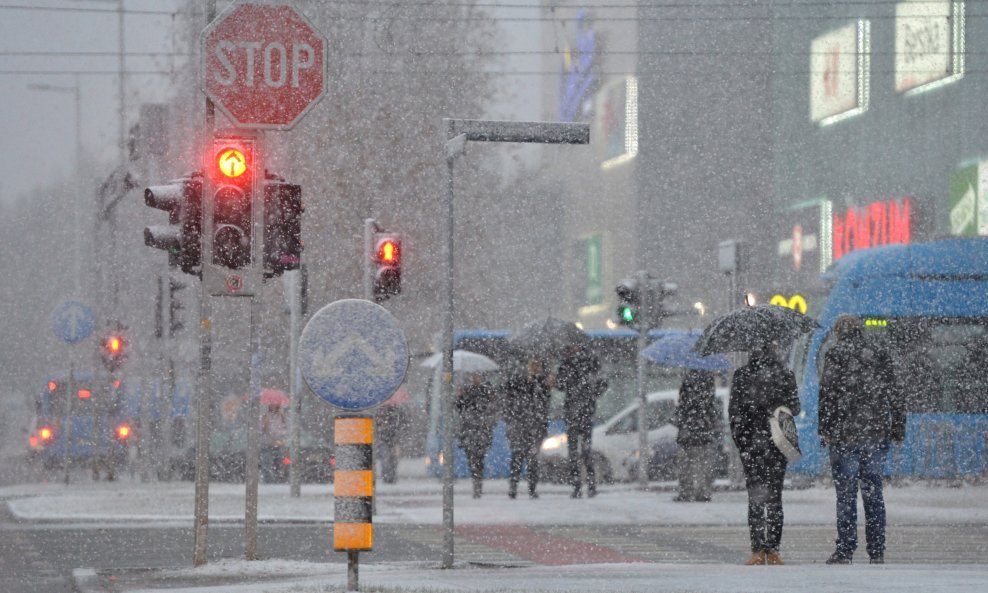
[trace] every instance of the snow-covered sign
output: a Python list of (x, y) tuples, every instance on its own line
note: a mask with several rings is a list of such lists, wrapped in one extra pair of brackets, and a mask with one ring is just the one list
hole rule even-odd
[(376, 406), (390, 397), (402, 383), (408, 366), (408, 351), (407, 342), (398, 322), (385, 308), (365, 300), (347, 299), (330, 303), (317, 312), (306, 325), (301, 335), (299, 346), (299, 363), (302, 375), (311, 390), (333, 406), (348, 410), (360, 410)]
[(325, 93), (326, 39), (303, 15), (290, 5), (273, 4), (235, 3), (209, 24), (202, 34), (202, 86), (205, 93), (228, 118), (241, 128), (263, 128), (285, 130), (292, 128)]
[(81, 301), (70, 300), (60, 304), (52, 313), (53, 329), (58, 337), (68, 343), (77, 343), (87, 338), (92, 333), (95, 323), (95, 318), (91, 309)]

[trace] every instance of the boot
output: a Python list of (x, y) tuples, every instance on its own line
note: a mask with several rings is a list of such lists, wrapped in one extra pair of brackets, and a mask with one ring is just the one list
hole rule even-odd
[(580, 486), (575, 486), (571, 494), (571, 498), (577, 499), (582, 497), (582, 493), (581, 488)]
[(826, 561), (826, 565), (843, 565), (852, 563), (852, 558), (850, 554), (846, 554), (839, 551), (835, 551)]
[(477, 499), (481, 498), (482, 492), (482, 482), (476, 479), (473, 483), (473, 498)]
[(766, 562), (766, 555), (765, 551), (758, 551), (753, 553), (751, 557), (743, 564), (747, 566), (760, 565), (764, 565)]
[(765, 553), (766, 561), (766, 565), (774, 566), (785, 565), (782, 559), (777, 551), (770, 550)]
[(512, 480), (513, 481), (509, 481), (509, 488), (508, 495), (510, 499), (515, 499), (517, 495), (517, 482)]

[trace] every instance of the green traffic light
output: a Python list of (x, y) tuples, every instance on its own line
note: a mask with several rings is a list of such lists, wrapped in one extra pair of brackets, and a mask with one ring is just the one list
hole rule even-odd
[(635, 317), (634, 310), (628, 306), (624, 306), (619, 308), (619, 315), (622, 321), (627, 324), (634, 322)]

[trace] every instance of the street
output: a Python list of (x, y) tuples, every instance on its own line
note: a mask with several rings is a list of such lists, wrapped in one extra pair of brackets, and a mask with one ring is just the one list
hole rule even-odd
[[(672, 504), (670, 491), (639, 492), (628, 485), (606, 486), (595, 500), (570, 500), (565, 486), (543, 484), (541, 499), (508, 501), (505, 481), (491, 480), (483, 500), (458, 496), (459, 513), (454, 546), (457, 564), (484, 567), (517, 567), (636, 563), (670, 565), (737, 565), (747, 557), (748, 536), (743, 514), (744, 492), (718, 492), (712, 504)], [(4, 503), (0, 509), (0, 592), (73, 591), (73, 569), (86, 568), (111, 575), (114, 569), (148, 569), (191, 566), (192, 540), (191, 521), (171, 511), (172, 497), (179, 500), (191, 493), (191, 484), (143, 484), (126, 478), (116, 483), (51, 484), (10, 486), (0, 490)], [(889, 489), (890, 511), (887, 560), (890, 564), (931, 565), (988, 564), (984, 551), (988, 529), (983, 510), (965, 510), (984, 494), (982, 485), (953, 488), (913, 485)], [(428, 478), (411, 478), (382, 488), (374, 532), (374, 552), (361, 554), (361, 564), (439, 563), (442, 550), (442, 527), (438, 520), (438, 483)], [(323, 507), (331, 514), (332, 502), (325, 489), (307, 488), (301, 501), (288, 502), (277, 484), (262, 490), (262, 504), (272, 511), (261, 515), (257, 541), (261, 559), (344, 564), (347, 556), (332, 551), (329, 520), (317, 519)], [(782, 554), (789, 565), (821, 565), (833, 548), (834, 527), (828, 522), (830, 493), (822, 488), (786, 492), (790, 520), (784, 532)], [(208, 561), (243, 558), (243, 523), (235, 517), (240, 485), (215, 484), (212, 489), (213, 511), (208, 540)], [(595, 509), (581, 519), (581, 509)], [(469, 484), (459, 481), (457, 491)], [(83, 500), (78, 506), (65, 501)]]

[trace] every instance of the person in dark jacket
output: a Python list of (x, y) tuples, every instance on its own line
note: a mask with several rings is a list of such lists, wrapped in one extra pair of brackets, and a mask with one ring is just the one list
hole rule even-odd
[(819, 407), (819, 433), (823, 442), (829, 449), (833, 481), (836, 491), (837, 532), (836, 549), (826, 564), (850, 564), (857, 545), (857, 490), (860, 482), (866, 521), (867, 550), (871, 563), (883, 563), (885, 548), (885, 508), (882, 489), (883, 472), (891, 441), (902, 441), (905, 434), (906, 416), (901, 396), (895, 382), (892, 360), (885, 351), (869, 344), (863, 336), (860, 319), (848, 315), (839, 317), (833, 329), (837, 342), (825, 355), (820, 386)]
[(535, 358), (528, 361), (525, 374), (517, 375), (506, 382), (504, 392), (504, 417), (507, 427), (507, 435), (510, 442), (511, 454), (509, 477), (509, 498), (515, 498), (517, 494), (517, 487), (523, 468), (527, 463), (527, 471), (529, 494), (531, 498), (538, 498), (537, 489), (539, 475), (538, 454), (541, 444), (547, 433), (550, 390), (550, 380), (543, 361)]
[(674, 422), (678, 429), (676, 441), (682, 450), (679, 484), (679, 495), (673, 500), (683, 502), (709, 502), (711, 497), (715, 456), (715, 444), (719, 436), (721, 421), (721, 413), (717, 408), (713, 374), (709, 371), (690, 369), (686, 373), (680, 387)]
[(779, 550), (784, 520), (782, 501), (782, 489), (788, 460), (772, 441), (768, 418), (780, 406), (787, 406), (794, 416), (799, 414), (800, 408), (794, 374), (781, 363), (770, 344), (750, 354), (748, 362), (734, 372), (730, 395), (729, 412), (732, 439), (739, 450), (748, 496), (748, 518), (752, 555), (745, 565), (764, 564), (783, 565)]
[(485, 457), (492, 441), (492, 431), (496, 414), (497, 405), (494, 388), (483, 377), (480, 373), (472, 373), (468, 383), (459, 390), (455, 403), (459, 419), (457, 434), (460, 445), (466, 454), (473, 485), (473, 498), (480, 498), (482, 494), (485, 462)]
[(570, 497), (578, 498), (582, 495), (581, 472), (585, 470), (588, 496), (593, 497), (597, 494), (592, 454), (592, 431), (597, 399), (607, 387), (607, 382), (599, 376), (600, 360), (583, 346), (575, 346), (569, 350), (565, 359), (561, 362), (557, 371), (556, 387), (565, 392), (564, 409), (566, 428), (570, 484), (574, 487)]

